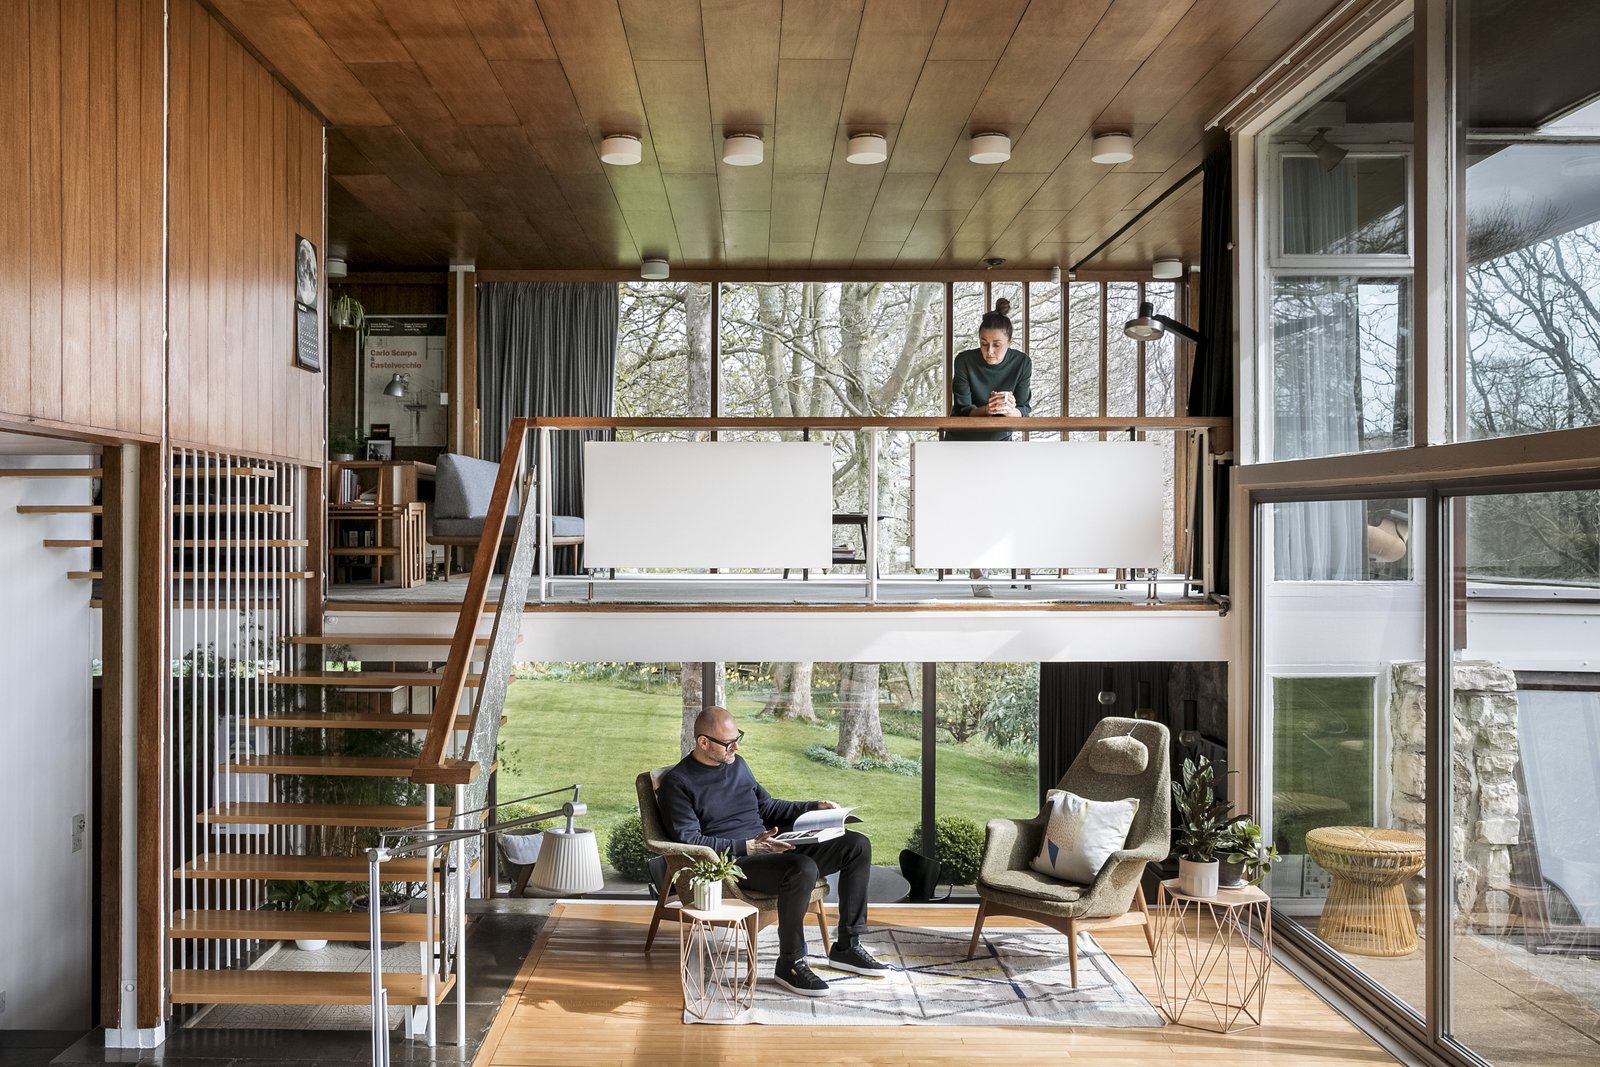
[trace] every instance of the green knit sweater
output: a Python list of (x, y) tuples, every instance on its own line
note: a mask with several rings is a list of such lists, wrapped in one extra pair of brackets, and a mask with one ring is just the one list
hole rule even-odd
[[(1031, 361), (1025, 353), (1014, 348), (1008, 350), (1000, 363), (993, 365), (986, 363), (978, 349), (963, 351), (954, 358), (952, 415), (990, 418), (982, 413), (992, 391), (1013, 393), (1019, 415), (1028, 416), (1031, 410)], [(984, 441), (1008, 441), (1013, 436), (1009, 430), (986, 430), (950, 430), (944, 434), (946, 440)]]

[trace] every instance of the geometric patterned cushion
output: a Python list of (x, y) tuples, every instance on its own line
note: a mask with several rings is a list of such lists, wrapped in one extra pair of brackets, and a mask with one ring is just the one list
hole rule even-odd
[(1049, 815), (1040, 852), (1030, 864), (1033, 870), (1071, 882), (1085, 885), (1093, 883), (1109, 856), (1124, 847), (1129, 830), (1139, 807), (1139, 799), (1131, 798), (1115, 801), (1093, 801), (1064, 790), (1049, 790), (1046, 799)]

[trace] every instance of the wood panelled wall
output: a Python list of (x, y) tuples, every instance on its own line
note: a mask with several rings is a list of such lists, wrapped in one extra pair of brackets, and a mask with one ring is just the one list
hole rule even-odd
[(0, 5), (0, 421), (94, 432), (120, 438), (159, 439), (162, 419), (162, 0), (10, 0)]
[[(301, 105), (195, 0), (172, 0), (170, 5), (169, 290), (169, 432), (174, 445), (313, 463), (323, 459), (324, 376), (294, 366), (295, 235), (309, 237), (323, 256), (323, 136), (320, 121)], [(326, 335), (325, 293), (320, 327)]]

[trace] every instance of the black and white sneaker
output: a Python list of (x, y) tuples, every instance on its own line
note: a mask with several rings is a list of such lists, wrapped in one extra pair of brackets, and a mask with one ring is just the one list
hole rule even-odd
[(867, 976), (882, 977), (892, 973), (894, 968), (876, 959), (858, 943), (846, 945), (837, 942), (830, 951), (828, 957), (828, 965), (833, 968)]
[(828, 983), (816, 975), (803, 960), (791, 962), (779, 961), (775, 967), (773, 977), (776, 984), (794, 994), (810, 997), (826, 997), (830, 991)]

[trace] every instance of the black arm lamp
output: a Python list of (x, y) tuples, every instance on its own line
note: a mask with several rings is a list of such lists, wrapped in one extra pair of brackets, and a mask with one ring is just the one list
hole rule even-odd
[(1169, 332), (1197, 344), (1202, 340), (1199, 332), (1165, 315), (1155, 315), (1152, 302), (1147, 301), (1140, 304), (1138, 317), (1128, 321), (1123, 328), (1126, 336), (1135, 340), (1147, 342), (1160, 340)]

